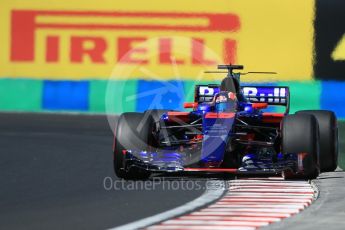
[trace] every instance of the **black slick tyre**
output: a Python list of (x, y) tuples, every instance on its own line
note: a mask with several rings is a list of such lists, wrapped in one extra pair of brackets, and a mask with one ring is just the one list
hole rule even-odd
[(338, 162), (338, 132), (336, 115), (332, 111), (322, 110), (305, 110), (303, 111), (299, 111), (298, 114), (311, 114), (317, 119), (319, 127), (320, 139), (320, 168), (321, 172), (326, 172), (333, 171), (337, 168)]
[(127, 169), (125, 164), (124, 157), (124, 150), (147, 150), (150, 146), (150, 141), (152, 134), (152, 125), (153, 123), (151, 115), (145, 118), (143, 113), (123, 113), (120, 117), (117, 126), (115, 130), (114, 145), (114, 169), (115, 173), (119, 178), (136, 180), (137, 179), (146, 179), (151, 175), (148, 171), (136, 168)]
[(319, 173), (319, 165), (318, 161), (319, 153), (319, 139), (318, 124), (316, 119), (313, 115), (305, 114), (295, 114), (293, 115), (289, 115), (283, 118), (282, 123), (282, 128), (281, 132), (282, 138), (282, 150), (283, 154), (301, 154), (300, 156), (302, 157), (299, 162), (296, 162), (298, 166), (296, 170), (300, 177), (304, 179), (313, 179), (317, 177)]

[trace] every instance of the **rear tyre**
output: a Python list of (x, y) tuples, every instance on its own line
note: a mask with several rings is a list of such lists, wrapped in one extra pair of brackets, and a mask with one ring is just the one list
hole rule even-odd
[(317, 119), (319, 127), (320, 139), (320, 168), (321, 172), (326, 172), (333, 171), (337, 168), (338, 162), (338, 137), (337, 120), (335, 115), (333, 111), (319, 110), (305, 110), (297, 112), (299, 114), (311, 114)]
[(115, 173), (119, 178), (136, 180), (134, 179), (146, 179), (150, 176), (150, 172), (141, 169), (135, 168), (127, 169), (124, 160), (124, 150), (145, 150), (149, 148), (149, 144), (151, 140), (152, 132), (152, 127), (153, 123), (151, 115), (146, 117), (146, 119), (143, 113), (125, 113), (120, 116), (115, 132), (114, 145), (114, 169)]
[(319, 137), (318, 124), (316, 119), (313, 115), (305, 114), (296, 114), (294, 115), (289, 115), (283, 118), (282, 123), (282, 128), (281, 132), (282, 138), (282, 150), (283, 154), (291, 154), (289, 153), (303, 154), (303, 158), (298, 164), (298, 173), (301, 173), (301, 177), (305, 179), (312, 179), (316, 178), (319, 174), (319, 165), (318, 161), (319, 151)]

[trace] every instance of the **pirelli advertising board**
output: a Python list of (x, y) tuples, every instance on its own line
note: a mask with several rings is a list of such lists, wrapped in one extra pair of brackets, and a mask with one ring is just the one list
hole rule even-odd
[[(107, 79), (115, 66), (119, 68), (134, 68), (129, 76), (117, 76), (126, 79), (146, 79), (151, 71), (161, 80), (175, 78), (176, 72), (185, 80), (191, 80), (203, 70), (214, 68), (216, 64), (223, 63), (244, 64), (247, 70), (260, 71), (275, 71), (279, 73), (279, 80), (309, 80), (313, 79), (314, 31), (314, 0), (291, 0), (287, 1), (265, 0), (258, 1), (244, 0), (216, 0), (212, 1), (186, 0), (165, 1), (157, 0), (115, 0), (52, 0), (48, 1), (34, 0), (2, 0), (0, 10), (0, 67), (0, 78), (67, 79), (75, 80), (86, 79)], [(271, 80), (266, 75), (259, 80)], [(179, 68), (172, 69), (172, 63)]]

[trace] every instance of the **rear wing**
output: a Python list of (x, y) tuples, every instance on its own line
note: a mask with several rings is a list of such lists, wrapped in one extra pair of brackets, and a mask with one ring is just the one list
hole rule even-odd
[(209, 102), (211, 102), (212, 101), (215, 94), (220, 92), (220, 85), (214, 84), (210, 84), (208, 85), (196, 85), (195, 88), (195, 96), (194, 101), (198, 103)]
[[(241, 86), (241, 89), (244, 96), (249, 102), (254, 103), (263, 102), (269, 105), (282, 106), (286, 107), (285, 113), (289, 113), (290, 103), (290, 98), (289, 87), (281, 86)], [(213, 97), (216, 93), (220, 92), (220, 85), (212, 84), (207, 85), (195, 85), (195, 102), (199, 103), (208, 102), (212, 101)]]

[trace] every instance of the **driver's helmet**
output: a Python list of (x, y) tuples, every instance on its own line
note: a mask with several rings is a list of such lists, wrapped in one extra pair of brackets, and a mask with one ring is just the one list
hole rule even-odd
[(214, 100), (215, 111), (218, 112), (230, 112), (235, 110), (236, 103), (235, 105), (236, 98), (235, 94), (231, 92), (227, 92), (223, 91), (215, 95)]

